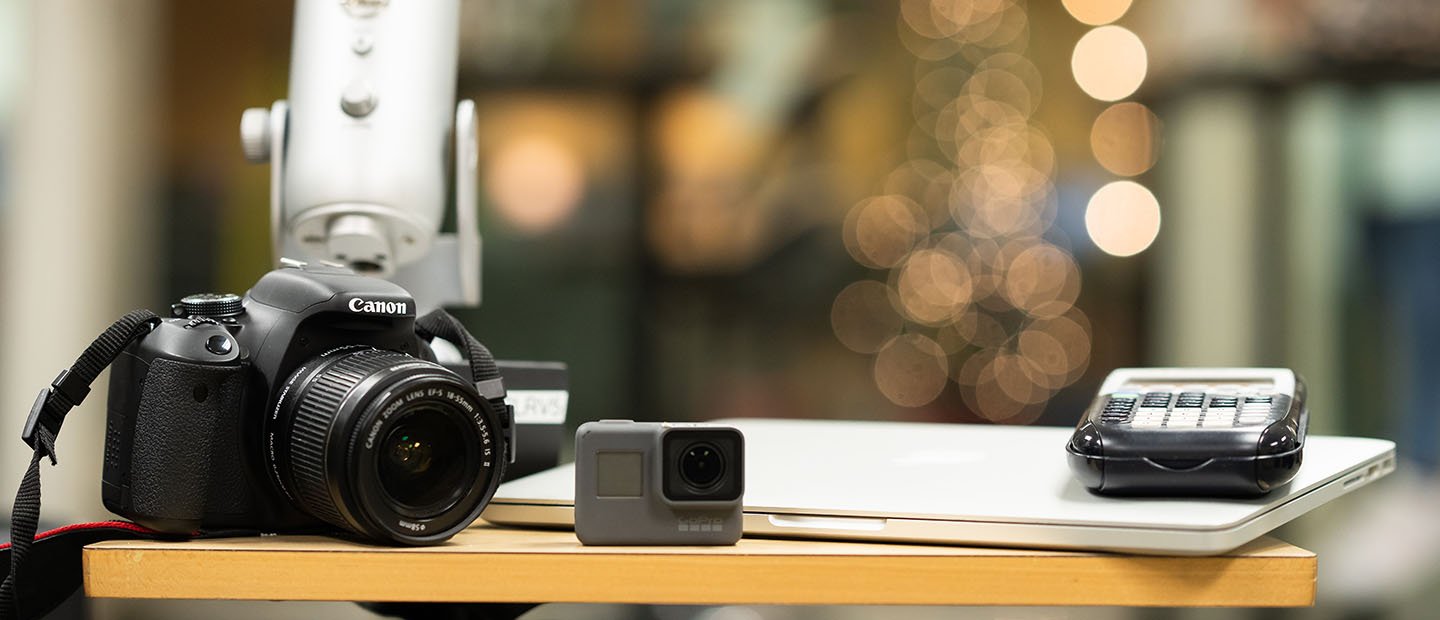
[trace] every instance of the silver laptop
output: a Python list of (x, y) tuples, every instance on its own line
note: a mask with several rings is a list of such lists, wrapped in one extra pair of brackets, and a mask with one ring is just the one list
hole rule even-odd
[[(1310, 435), (1304, 447), (1304, 463), (1294, 481), (1256, 499), (1176, 499), (1103, 497), (1090, 493), (1071, 477), (1065, 450), (1072, 428), (802, 420), (733, 419), (716, 421), (740, 428), (746, 440), (745, 536), (870, 540), (1119, 551), (1158, 554), (1206, 555), (1230, 551), (1317, 507), (1385, 475), (1395, 469), (1394, 444), (1386, 440)], [(502, 485), (482, 518), (500, 524), (561, 527), (573, 526), (574, 465), (565, 465)]]

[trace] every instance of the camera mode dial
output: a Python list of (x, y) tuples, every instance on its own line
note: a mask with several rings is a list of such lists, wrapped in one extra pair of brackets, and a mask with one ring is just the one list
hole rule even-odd
[(180, 303), (172, 307), (172, 311), (178, 316), (187, 317), (199, 317), (220, 318), (237, 316), (245, 312), (240, 296), (229, 293), (201, 293), (187, 296), (181, 299)]

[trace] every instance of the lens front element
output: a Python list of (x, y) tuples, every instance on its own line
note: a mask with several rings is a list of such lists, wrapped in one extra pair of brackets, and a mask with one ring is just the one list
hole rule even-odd
[(466, 473), (466, 450), (459, 440), (465, 434), (454, 418), (437, 409), (425, 408), (410, 413), (396, 423), (384, 441), (378, 455), (378, 479), (385, 494), (402, 509), (422, 516), (442, 512), (450, 507), (464, 490), (463, 479)]
[(694, 487), (702, 489), (710, 487), (716, 484), (724, 474), (725, 466), (724, 457), (715, 446), (707, 443), (696, 443), (685, 449), (681, 458), (680, 465), (681, 475), (686, 482)]

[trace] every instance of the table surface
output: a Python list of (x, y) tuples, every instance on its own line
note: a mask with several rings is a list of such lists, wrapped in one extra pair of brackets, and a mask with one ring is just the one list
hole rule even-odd
[(114, 541), (93, 544), (84, 550), (84, 584), (90, 597), (140, 598), (534, 603), (543, 602), (675, 604), (821, 604), (1237, 606), (1301, 606), (1314, 604), (1317, 560), (1313, 553), (1272, 538), (1263, 538), (1226, 555), (1210, 557), (1169, 557), (1016, 549), (764, 539), (745, 539), (733, 547), (584, 547), (571, 532), (515, 529), (479, 525), (460, 534), (446, 545), (422, 548), (379, 547), (321, 537), (281, 536), (176, 542)]

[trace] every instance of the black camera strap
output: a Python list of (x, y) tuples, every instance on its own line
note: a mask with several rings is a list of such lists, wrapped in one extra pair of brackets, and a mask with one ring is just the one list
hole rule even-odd
[(459, 320), (442, 309), (437, 309), (416, 319), (415, 332), (428, 342), (438, 338), (448, 341), (460, 349), (469, 364), (472, 379), (479, 394), (496, 406), (506, 447), (505, 463), (514, 463), (517, 454), (513, 407), (504, 403), (506, 392), (498, 367), (491, 352), (469, 332)]
[(479, 383), (499, 379), (501, 376), (493, 356), (488, 349), (466, 330), (461, 322), (453, 316), (443, 310), (437, 310), (416, 318), (415, 329), (417, 334), (428, 341), (438, 337), (460, 347), (470, 365), (473, 381)]
[[(8, 573), (0, 587), (0, 618), (21, 618), (20, 593), (29, 593), (33, 586), (25, 581), (22, 573), (36, 538), (41, 502), (40, 466), (42, 459), (48, 458), (53, 466), (57, 464), (55, 443), (66, 415), (83, 401), (90, 391), (90, 386), (104, 369), (135, 340), (148, 333), (161, 319), (149, 310), (136, 310), (125, 315), (114, 323), (89, 345), (70, 368), (63, 370), (47, 388), (42, 389), (30, 411), (21, 438), (33, 449), (33, 455), (18, 490), (12, 513)], [(37, 615), (49, 611), (26, 608), (26, 612)]]

